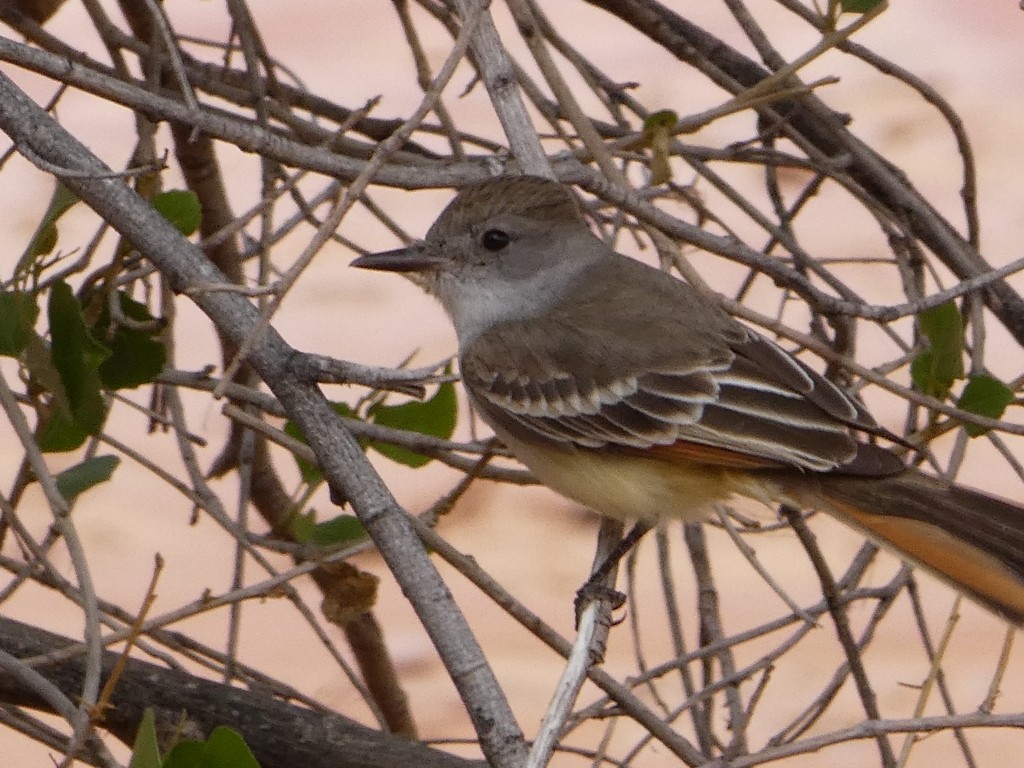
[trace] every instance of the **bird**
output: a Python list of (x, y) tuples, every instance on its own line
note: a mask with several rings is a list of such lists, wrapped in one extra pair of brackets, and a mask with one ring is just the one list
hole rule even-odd
[(460, 376), (473, 408), (509, 449), (543, 484), (603, 515), (648, 526), (672, 519), (701, 520), (712, 506), (740, 495), (773, 507), (781, 504), (827, 513), (923, 568), (1015, 625), (1024, 625), (1024, 507), (910, 467), (877, 439), (901, 442), (873, 418), (859, 401), (772, 340), (734, 318), (708, 295), (663, 271), (617, 252), (593, 232), (572, 189), (552, 179), (524, 175), (495, 177), (463, 188), (441, 213), (423, 240), (401, 249), (361, 256), (351, 263), (358, 268), (404, 273), (439, 301), (457, 332)]

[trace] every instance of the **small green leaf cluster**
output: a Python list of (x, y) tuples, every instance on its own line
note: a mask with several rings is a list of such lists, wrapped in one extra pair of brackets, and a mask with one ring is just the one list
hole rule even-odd
[(649, 184), (654, 185), (664, 184), (672, 180), (672, 176), (669, 161), (672, 130), (678, 121), (677, 113), (669, 109), (653, 112), (645, 119), (642, 134), (643, 145), (650, 149), (651, 155), (649, 163), (650, 175)]
[(137, 732), (129, 768), (261, 768), (259, 763), (239, 733), (225, 726), (216, 727), (206, 740), (181, 739), (165, 752), (161, 754), (153, 710), (147, 710)]
[(873, 10), (884, 2), (884, 0), (840, 0), (840, 4), (841, 10), (845, 13), (865, 14)]
[[(132, 298), (127, 292), (113, 283), (124, 254), (119, 253), (110, 267), (95, 274), (77, 294), (58, 270), (68, 257), (57, 252), (60, 219), (78, 203), (77, 198), (64, 186), (58, 183), (42, 219), (10, 277), (0, 287), (0, 356), (17, 360), (29, 401), (36, 414), (36, 440), (42, 452), (69, 452), (81, 447), (89, 437), (99, 435), (109, 411), (109, 393), (152, 383), (165, 366), (167, 356), (162, 321), (152, 315), (146, 305)], [(110, 478), (119, 461), (113, 456), (93, 456), (58, 475), (58, 487), (68, 501), (93, 486)], [(199, 203), (192, 192), (172, 191), (157, 195), (153, 204), (186, 236), (199, 226)], [(46, 328), (37, 328), (44, 305)]]
[[(354, 407), (344, 403), (334, 403), (332, 407), (338, 415), (394, 429), (414, 432), (442, 439), (449, 439), (454, 431), (457, 415), (457, 399), (454, 385), (448, 382), (440, 385), (430, 399), (389, 404), (387, 394), (379, 394), (365, 400)], [(299, 542), (323, 546), (353, 542), (365, 536), (365, 531), (358, 519), (350, 515), (341, 515), (318, 523), (316, 511), (312, 509), (307, 512), (294, 514), (291, 525), (291, 532)], [(375, 440), (363, 439), (360, 443), (365, 450), (373, 450), (398, 463), (411, 468), (419, 468), (430, 462), (431, 458), (404, 447)], [(306, 487), (303, 495), (306, 500), (323, 481), (323, 475), (318, 466), (296, 456), (295, 458), (302, 481)], [(306, 441), (296, 423), (289, 421), (285, 426), (286, 433), (299, 440)], [(303, 501), (295, 506), (301, 508)]]
[[(922, 311), (917, 316), (918, 328), (926, 344), (911, 361), (911, 378), (916, 389), (942, 401), (951, 396), (955, 383), (965, 378), (964, 356), (965, 352), (965, 339), (963, 318), (955, 304), (950, 301)], [(1001, 418), (1006, 408), (1015, 401), (1013, 391), (1005, 383), (986, 373), (974, 373), (966, 377), (966, 383), (956, 400), (957, 407), (967, 412), (995, 419)], [(963, 427), (969, 436), (976, 437), (985, 433), (988, 429), (966, 422)]]

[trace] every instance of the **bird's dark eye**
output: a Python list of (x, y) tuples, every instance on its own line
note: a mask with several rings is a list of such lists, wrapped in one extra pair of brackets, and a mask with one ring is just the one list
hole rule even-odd
[(505, 231), (497, 229), (489, 229), (482, 234), (481, 243), (485, 249), (493, 252), (500, 251), (508, 245), (511, 239)]

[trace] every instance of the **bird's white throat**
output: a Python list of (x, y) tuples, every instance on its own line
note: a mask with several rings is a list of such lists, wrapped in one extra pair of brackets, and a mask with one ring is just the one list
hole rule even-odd
[(525, 277), (508, 278), (495, 271), (489, 272), (486, 276), (462, 273), (457, 278), (447, 274), (438, 281), (437, 295), (455, 327), (461, 349), (465, 348), (487, 330), (500, 323), (519, 320), (525, 320), (545, 314), (554, 306), (571, 295), (571, 281), (582, 271), (581, 264), (565, 260), (539, 269)]

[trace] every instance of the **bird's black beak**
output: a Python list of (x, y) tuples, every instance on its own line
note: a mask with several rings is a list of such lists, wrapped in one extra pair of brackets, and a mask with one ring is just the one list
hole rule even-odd
[(418, 243), (408, 247), (389, 251), (364, 255), (357, 258), (349, 265), (360, 268), (383, 271), (400, 272), (422, 272), (435, 270), (444, 263), (444, 259), (428, 250), (425, 244)]

